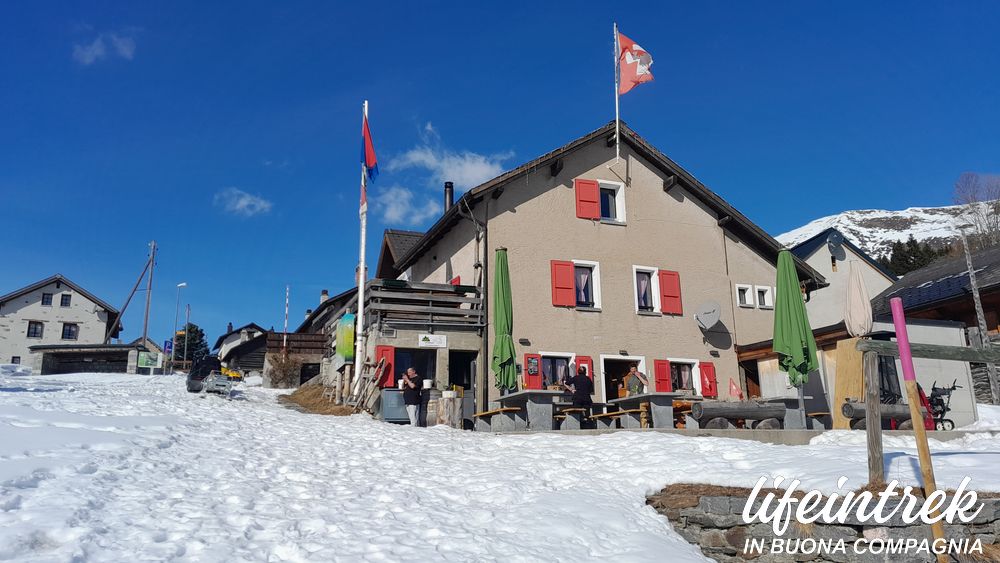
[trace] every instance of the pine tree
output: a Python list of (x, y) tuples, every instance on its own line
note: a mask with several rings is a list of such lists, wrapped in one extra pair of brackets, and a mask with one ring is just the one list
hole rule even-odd
[(184, 361), (185, 332), (187, 336), (187, 360), (193, 361), (197, 361), (208, 355), (209, 351), (207, 341), (203, 330), (194, 323), (190, 323), (185, 326), (185, 331), (175, 335), (174, 350), (174, 356), (176, 361)]
[(894, 241), (889, 255), (880, 258), (879, 262), (897, 276), (901, 276), (918, 269), (925, 267), (939, 258), (949, 253), (951, 247), (945, 247), (941, 249), (937, 249), (926, 243), (919, 243), (912, 234), (905, 242), (899, 241)]

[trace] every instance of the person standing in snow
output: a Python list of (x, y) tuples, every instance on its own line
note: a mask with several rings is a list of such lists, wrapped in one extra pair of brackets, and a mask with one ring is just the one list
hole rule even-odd
[(422, 398), (423, 377), (419, 375), (413, 367), (409, 367), (403, 375), (403, 397), (405, 406), (411, 425), (418, 426), (418, 416)]

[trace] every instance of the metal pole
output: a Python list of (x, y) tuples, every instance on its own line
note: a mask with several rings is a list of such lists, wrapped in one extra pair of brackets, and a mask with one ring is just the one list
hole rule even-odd
[[(988, 337), (988, 331), (977, 282), (967, 238), (964, 230), (960, 230), (969, 277), (970, 283), (970, 287), (972, 294), (979, 327), (979, 336), (984, 347), (989, 346)], [(1000, 382), (998, 382), (996, 367), (994, 363), (987, 363), (986, 365), (991, 394), (992, 404), (1000, 404)]]
[(122, 317), (134, 295), (146, 274), (147, 269), (150, 267), (150, 261), (148, 258), (143, 269), (124, 304), (107, 332), (103, 343), (106, 344), (110, 341), (111, 336), (119, 325)]
[(145, 308), (142, 337), (142, 344), (145, 345), (147, 338), (148, 332), (149, 316), (153, 278), (153, 272), (155, 265), (156, 244), (154, 239), (150, 244), (150, 249), (149, 272), (147, 283)]
[(174, 365), (176, 342), (176, 336), (179, 311), (179, 301), (180, 289), (187, 286), (186, 282), (177, 283), (177, 294), (175, 304), (175, 317), (173, 325), (173, 331), (171, 335), (171, 351), (168, 370), (169, 369), (172, 374)]
[[(190, 304), (186, 304), (186, 315), (185, 319), (186, 321), (184, 333), (185, 333), (184, 344), (184, 361), (186, 365), (188, 358), (188, 344), (190, 328), (190, 315), (191, 309)], [(190, 368), (188, 365), (188, 370), (190, 373)]]
[(615, 107), (615, 134), (616, 162), (620, 161), (620, 120), (619, 97), (619, 61), (620, 55), (619, 38), (616, 21), (613, 25), (614, 41), (614, 85)]
[[(362, 199), (359, 207), (360, 233), (358, 270), (356, 276), (358, 291), (357, 318), (357, 329), (355, 337), (355, 355), (354, 362), (355, 368), (352, 374), (352, 378), (359, 378), (364, 366), (365, 336), (364, 328), (365, 314), (366, 250), (366, 231), (367, 203), (365, 195), (367, 171), (365, 159), (362, 157), (361, 168), (361, 187)], [(368, 103), (366, 99), (363, 103), (363, 125), (367, 122), (368, 112)]]
[(290, 286), (286, 285), (285, 307), (284, 314), (283, 341), (283, 352), (287, 353), (287, 345), (288, 323), (289, 299), (290, 290)]

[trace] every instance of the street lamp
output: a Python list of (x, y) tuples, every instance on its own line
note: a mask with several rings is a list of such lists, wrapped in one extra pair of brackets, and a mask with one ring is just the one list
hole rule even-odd
[(180, 289), (187, 286), (186, 282), (177, 283), (177, 296), (175, 306), (175, 318), (173, 328), (174, 331), (171, 336), (170, 372), (173, 373), (176, 339), (177, 326), (179, 311), (179, 303)]

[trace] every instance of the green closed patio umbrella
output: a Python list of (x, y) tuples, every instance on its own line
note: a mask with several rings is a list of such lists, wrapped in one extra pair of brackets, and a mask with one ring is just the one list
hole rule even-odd
[(799, 408), (804, 413), (804, 384), (808, 382), (808, 373), (818, 368), (815, 340), (811, 329), (794, 262), (790, 252), (784, 249), (779, 252), (777, 266), (776, 296), (774, 310), (773, 351), (778, 355), (780, 370), (787, 373), (790, 383), (798, 388)]
[(495, 376), (495, 384), (498, 389), (511, 391), (517, 390), (515, 361), (516, 355), (512, 334), (512, 304), (507, 252), (507, 248), (497, 248), (495, 258), (494, 301), (493, 317), (495, 334), (491, 368)]

